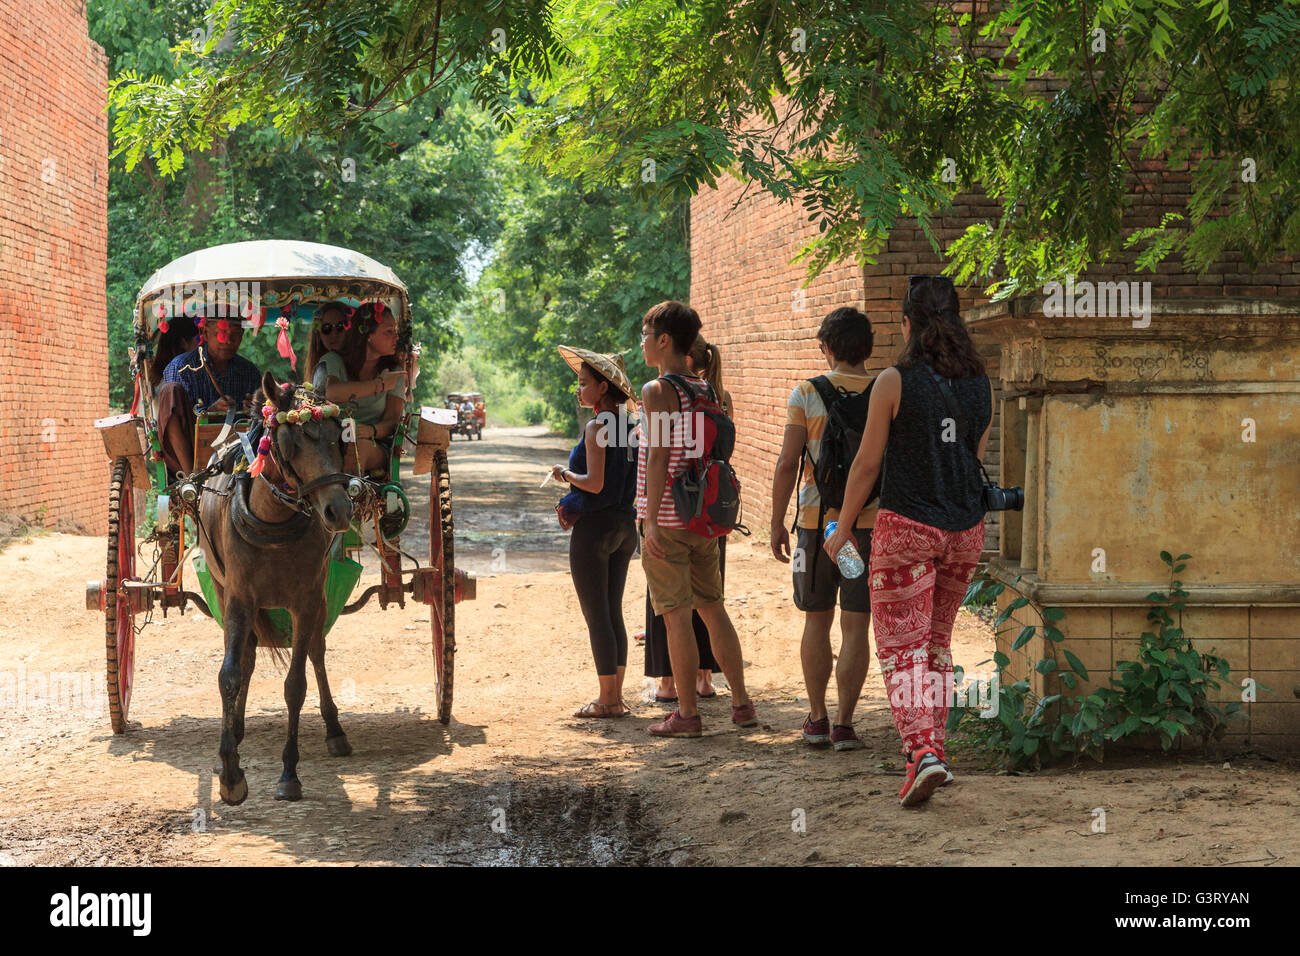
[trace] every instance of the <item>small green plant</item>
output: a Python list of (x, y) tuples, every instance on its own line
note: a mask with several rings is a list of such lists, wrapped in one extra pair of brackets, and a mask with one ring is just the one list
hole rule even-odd
[[(1219, 689), (1230, 674), (1229, 661), (1212, 653), (1199, 653), (1174, 618), (1174, 613), (1183, 611), (1188, 594), (1177, 577), (1186, 567), (1187, 553), (1175, 558), (1163, 550), (1159, 557), (1170, 569), (1169, 590), (1147, 595), (1151, 604), (1147, 618), (1153, 629), (1142, 634), (1137, 661), (1121, 661), (1116, 665), (1122, 676), (1109, 679), (1110, 686), (1066, 700), (1064, 693), (1034, 696), (1028, 679), (1007, 681), (1005, 671), (1011, 660), (999, 651), (994, 656), (999, 681), (996, 719), (979, 719), (971, 709), (953, 708), (947, 729), (958, 747), (973, 746), (1001, 759), (1009, 770), (1033, 769), (1069, 753), (1103, 759), (1105, 744), (1127, 737), (1158, 734), (1162, 747), (1168, 751), (1181, 736), (1198, 735), (1204, 746), (1223, 737), (1228, 721), (1240, 713), (1241, 703), (1229, 702), (1220, 707), (1209, 700), (1210, 691)], [(1066, 616), (1062, 609), (1047, 607), (1039, 612), (1040, 624), (1023, 626), (1010, 646), (1013, 651), (1023, 648), (1039, 631), (1046, 640), (1047, 655), (1034, 663), (1034, 671), (1045, 676), (1056, 673), (1064, 691), (1092, 678), (1081, 660), (1067, 648), (1059, 648), (1067, 669), (1061, 670), (1055, 653), (1065, 637), (1056, 624)], [(972, 582), (963, 604), (977, 608), (987, 606), (1009, 587), (1018, 594), (993, 620), (996, 633), (1015, 611), (1032, 605), (1028, 597), (1018, 590), (1019, 576), (1008, 584), (984, 578)]]
[(1224, 736), (1227, 722), (1241, 711), (1241, 702), (1228, 702), (1221, 707), (1209, 700), (1210, 689), (1218, 690), (1231, 673), (1228, 661), (1214, 654), (1197, 652), (1182, 628), (1177, 626), (1172, 612), (1182, 612), (1188, 594), (1176, 576), (1185, 570), (1187, 554), (1174, 558), (1162, 550), (1160, 558), (1171, 569), (1168, 593), (1153, 592), (1147, 596), (1152, 603), (1147, 619), (1153, 630), (1141, 633), (1137, 661), (1119, 661), (1115, 668), (1123, 674), (1118, 680), (1112, 679), (1112, 687), (1098, 690), (1084, 703), (1098, 713), (1099, 724), (1108, 728), (1102, 736), (1113, 740), (1132, 734), (1158, 733), (1163, 749), (1169, 750), (1179, 736), (1200, 735), (1204, 747)]
[[(996, 666), (997, 684), (996, 718), (979, 718), (974, 711), (966, 708), (953, 708), (949, 715), (948, 732), (960, 746), (969, 745), (1001, 756), (1008, 769), (1018, 770), (1036, 767), (1060, 754), (1062, 750), (1062, 694), (1039, 697), (1033, 693), (1028, 678), (1009, 682), (1005, 670), (1011, 659), (997, 650), (992, 660)], [(1022, 578), (1018, 576), (1008, 584), (983, 578), (972, 581), (963, 604), (975, 608), (991, 607), (1008, 586), (1018, 594), (993, 620), (992, 626), (997, 634), (1015, 611), (1031, 606), (1030, 600), (1015, 587)], [(1040, 630), (1047, 641), (1048, 655), (1035, 663), (1034, 670), (1044, 675), (1057, 672), (1056, 645), (1065, 639), (1055, 624), (1065, 616), (1059, 608), (1044, 608), (1039, 612), (1040, 624), (1023, 627), (1012, 642), (1011, 651), (1022, 649)], [(1076, 656), (1066, 650), (1067, 662), (1086, 679), (1088, 674)], [(1066, 672), (1059, 677), (1070, 688), (1076, 686), (1076, 675)]]

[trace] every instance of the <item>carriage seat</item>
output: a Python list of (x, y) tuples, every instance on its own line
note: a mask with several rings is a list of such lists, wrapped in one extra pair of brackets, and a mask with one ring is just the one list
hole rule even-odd
[[(214, 453), (213, 444), (224, 429), (224, 416), (219, 419), (215, 417), (211, 420), (201, 415), (195, 428), (194, 448), (195, 452), (193, 466), (195, 471), (205, 467), (211, 463)], [(237, 420), (232, 426), (232, 432), (241, 434), (247, 433), (252, 423), (246, 418)]]

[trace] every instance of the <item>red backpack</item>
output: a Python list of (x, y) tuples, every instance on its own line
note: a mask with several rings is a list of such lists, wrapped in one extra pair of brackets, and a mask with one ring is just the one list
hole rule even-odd
[(711, 388), (706, 384), (703, 391), (679, 374), (670, 374), (662, 377), (686, 395), (689, 401), (685, 414), (689, 414), (692, 430), (698, 421), (702, 427), (701, 456), (689, 460), (686, 470), (673, 481), (671, 491), (676, 510), (688, 531), (706, 537), (721, 537), (736, 529), (747, 536), (751, 533), (741, 522), (740, 483), (729, 462), (735, 443), (735, 426), (719, 405)]

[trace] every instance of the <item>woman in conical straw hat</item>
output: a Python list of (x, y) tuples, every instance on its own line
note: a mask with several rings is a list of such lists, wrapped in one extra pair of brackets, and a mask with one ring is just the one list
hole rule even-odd
[(578, 405), (593, 409), (595, 416), (585, 427), (583, 437), (571, 451), (568, 466), (556, 465), (551, 472), (556, 480), (569, 482), (572, 489), (556, 507), (562, 528), (570, 529), (570, 564), (573, 581), (586, 622), (600, 687), (599, 697), (573, 714), (581, 718), (625, 717), (631, 714), (622, 697), (628, 642), (622, 614), (623, 595), (628, 569), (637, 545), (634, 505), (637, 453), (626, 432), (627, 416), (619, 416), (619, 405), (634, 410), (633, 392), (621, 355), (600, 353), (580, 348), (558, 346), (561, 355), (578, 376)]

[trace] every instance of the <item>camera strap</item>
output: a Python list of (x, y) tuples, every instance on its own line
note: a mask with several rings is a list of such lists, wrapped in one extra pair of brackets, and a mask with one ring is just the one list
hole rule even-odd
[[(924, 363), (926, 369), (939, 390), (947, 405), (949, 412), (955, 423), (960, 423), (964, 420), (948, 379), (940, 376), (928, 363)], [(976, 462), (986, 482), (991, 481), (982, 463), (976, 458)], [(958, 443), (969, 450), (960, 437)]]

